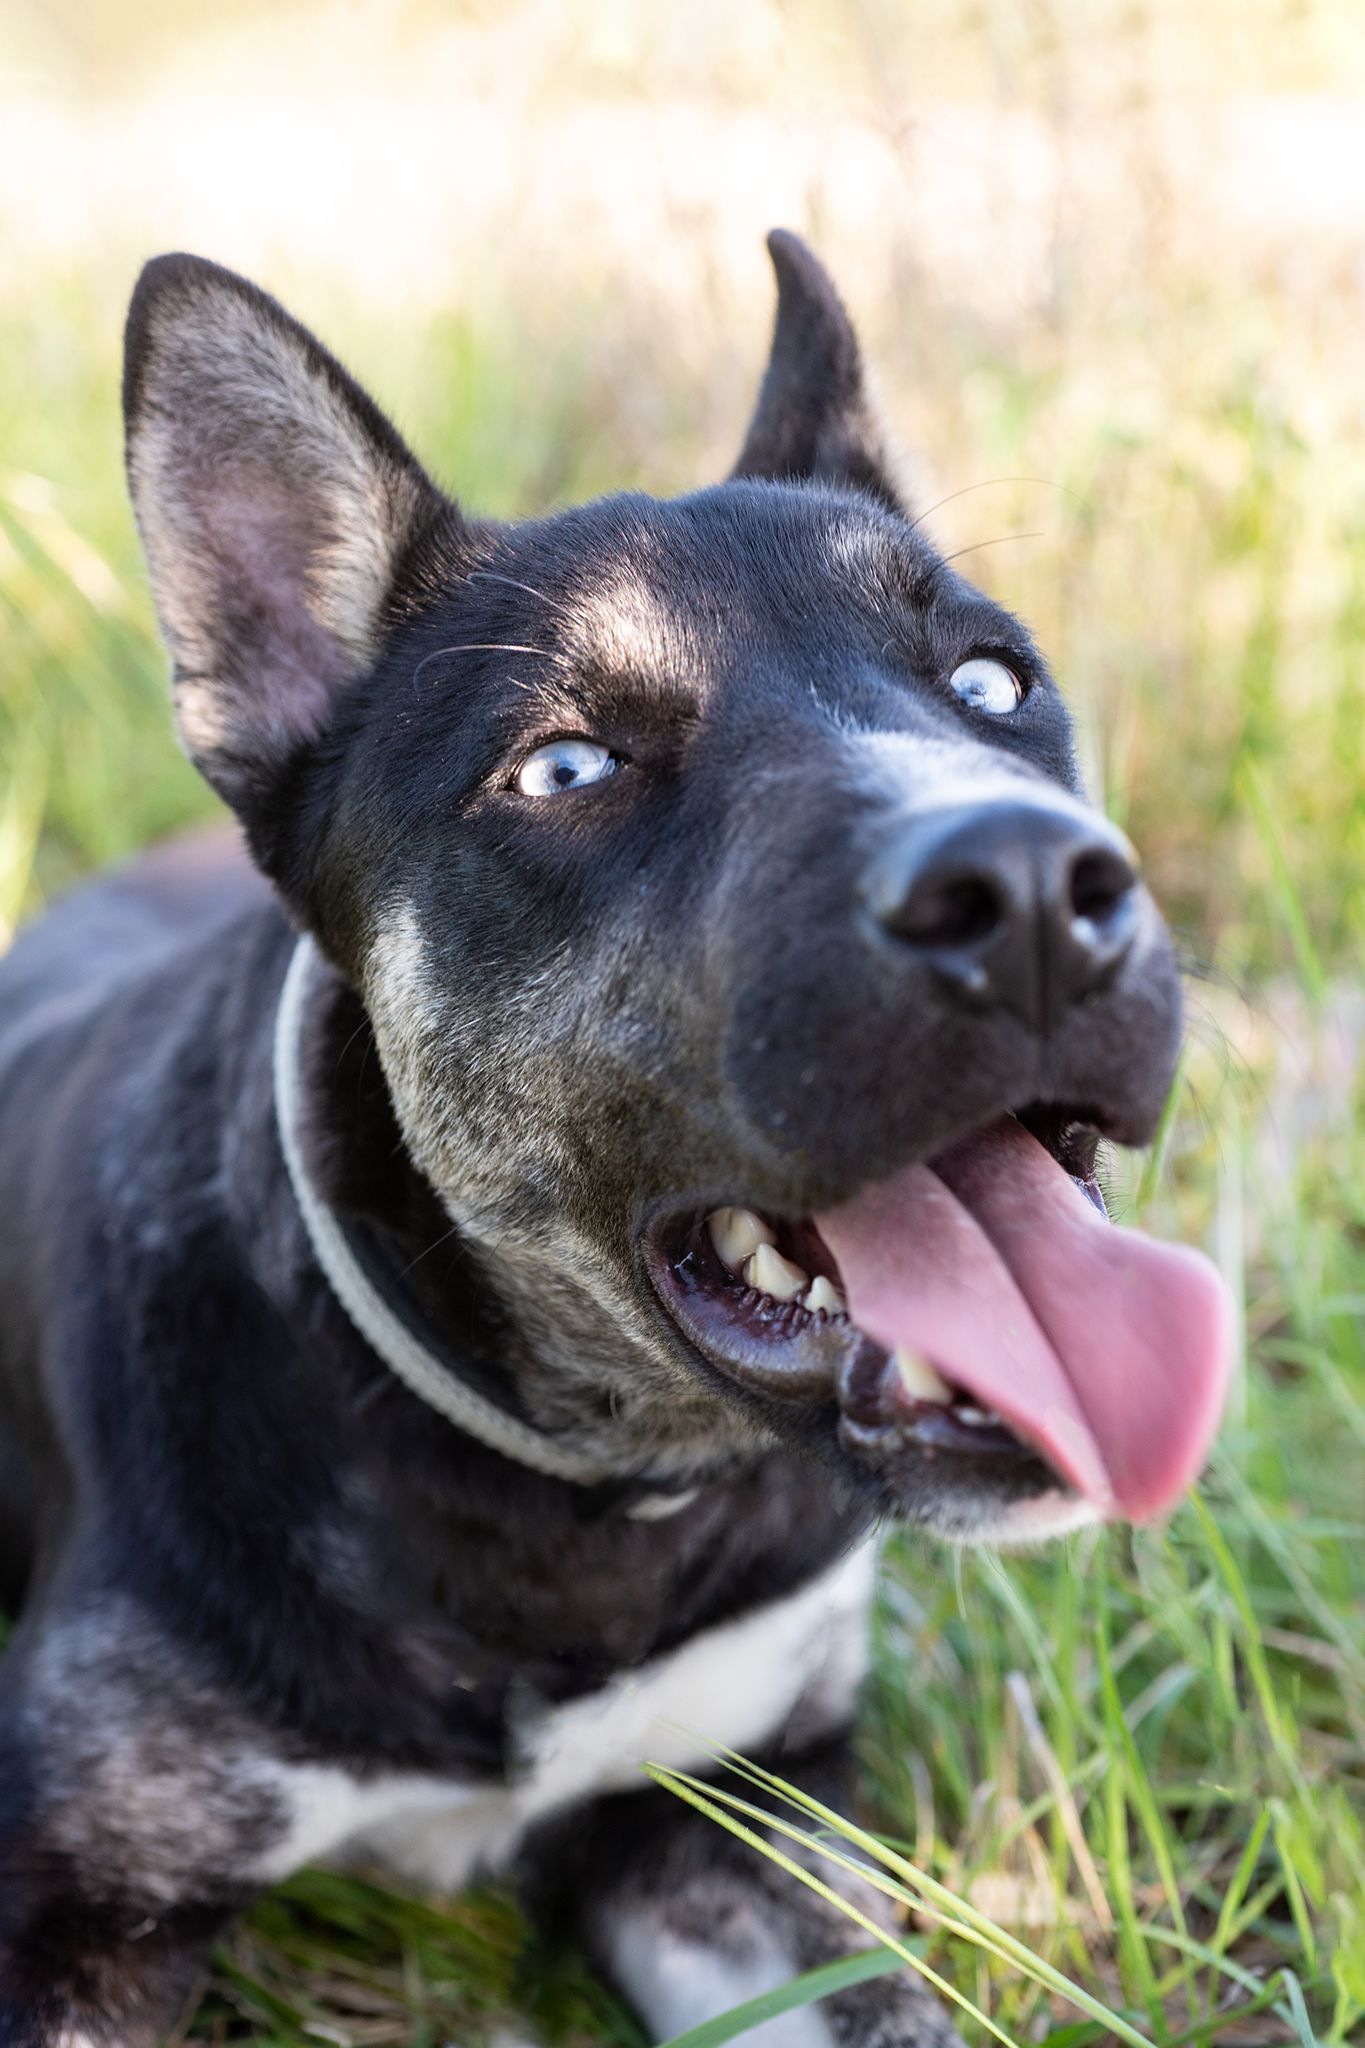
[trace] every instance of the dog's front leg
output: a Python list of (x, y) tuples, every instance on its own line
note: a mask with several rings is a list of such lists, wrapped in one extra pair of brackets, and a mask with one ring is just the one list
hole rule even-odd
[[(608, 1979), (634, 2005), (652, 2039), (662, 2041), (806, 1971), (870, 1945), (871, 1937), (812, 1890), (709, 1819), (664, 1791), (648, 1791), (603, 1801), (530, 1848), (527, 1887), (533, 1910), (581, 1942)], [(952, 2048), (957, 2038), (941, 2006), (910, 1972), (865, 1982), (771, 2022), (744, 2038), (763, 2048)], [(784, 1755), (773, 1767), (833, 1805), (847, 1798), (849, 1774), (846, 1750), (827, 1746), (796, 1761)], [(822, 1860), (812, 1867), (873, 1921), (887, 1916), (886, 1900), (871, 1887)]]
[(192, 1685), (169, 1647), (111, 1600), (94, 1613), (32, 1617), (0, 1664), (0, 2048), (148, 2048), (175, 2020), (221, 1926), (267, 1881), (270, 1853), (284, 1832), (281, 1804), (266, 1745), (206, 1687)]
[[(167, 1904), (139, 1899), (135, 1883), (110, 1897), (92, 1897), (88, 1872), (50, 1869), (48, 1846), (39, 1832), (0, 1844), (0, 1884), (18, 1894), (0, 1910), (6, 1929), (0, 1940), (0, 2048), (151, 2048), (178, 2018), (206, 1961), (211, 1943), (244, 1896)], [(32, 1863), (26, 1877), (16, 1882), (14, 1869)]]

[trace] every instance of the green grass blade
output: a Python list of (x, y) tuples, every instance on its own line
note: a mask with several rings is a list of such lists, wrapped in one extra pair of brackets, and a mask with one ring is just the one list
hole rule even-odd
[(1270, 869), (1272, 895), (1288, 935), (1305, 990), (1309, 993), (1315, 1006), (1321, 1006), (1326, 992), (1327, 978), (1298, 887), (1284, 849), (1283, 838), (1259, 767), (1248, 758), (1243, 758), (1238, 775), (1239, 790), (1251, 816)]
[[(940, 1918), (948, 1932), (983, 1949), (1076, 2006), (1135, 2048), (1151, 2048), (1151, 2041), (1125, 2019), (961, 1897), (889, 1849), (879, 1839), (780, 1778), (727, 1752), (717, 1752), (718, 1759), (812, 1814), (841, 1839), (869, 1855), (902, 1880), (900, 1885), (888, 1885), (876, 1871), (837, 1850), (829, 1841), (804, 1834), (760, 1808), (706, 1782), (652, 1765), (646, 1767), (657, 1781), (700, 1804), (715, 1817), (717, 1802), (736, 1806), (761, 1825), (777, 1829), (894, 1897), (901, 1898)], [(767, 1854), (764, 1841), (750, 1830), (744, 1835)], [(848, 1906), (837, 1894), (829, 1894), (842, 1911)]]
[(662, 2048), (719, 2048), (765, 2022), (814, 2003), (838, 1991), (903, 1969), (902, 1959), (892, 1951), (870, 1950), (818, 1967), (795, 1978), (779, 1988), (758, 1995), (712, 2019), (671, 2038)]
[(1006, 2048), (1020, 2048), (990, 2017), (907, 1946), (820, 1879), (739, 1820), (701, 1790), (697, 1781), (687, 1782), (682, 1775), (652, 1765), (647, 1767), (650, 1776), (797, 1879), (894, 1953), (936, 1988), (940, 1995), (966, 2013)]

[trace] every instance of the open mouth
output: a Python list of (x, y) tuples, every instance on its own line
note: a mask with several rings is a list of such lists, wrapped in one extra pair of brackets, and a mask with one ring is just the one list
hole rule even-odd
[(1143, 1520), (1174, 1505), (1203, 1464), (1222, 1408), (1229, 1376), (1231, 1323), (1226, 1292), (1204, 1256), (1109, 1224), (1094, 1176), (1094, 1130), (1006, 1116), (819, 1216), (793, 1221), (732, 1204), (656, 1224), (645, 1245), (650, 1278), (674, 1322), (710, 1365), (746, 1391), (798, 1407), (829, 1407), (845, 1454), (894, 1483), (907, 1459), (937, 1460), (939, 1473), (979, 1485), (996, 1481), (1014, 1495), (1062, 1487), (1108, 1517)]

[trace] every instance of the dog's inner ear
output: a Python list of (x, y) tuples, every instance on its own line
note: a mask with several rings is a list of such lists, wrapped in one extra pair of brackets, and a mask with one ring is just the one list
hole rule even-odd
[(173, 658), (177, 720), (186, 749), (212, 784), (243, 816), (254, 839), (284, 766), (326, 727), (342, 691), (371, 663), (393, 609), (396, 577), (420, 536), (459, 520), (376, 407), (312, 336), (256, 287), (200, 259), (173, 255), (148, 264), (136, 289), (127, 325), (124, 396), (130, 482), (161, 625)]
[(870, 395), (859, 342), (848, 314), (828, 274), (804, 242), (788, 231), (776, 230), (767, 238), (779, 288), (776, 320), (770, 356), (756, 408), (733, 476), (740, 478), (790, 479), (813, 478), (860, 487), (894, 510), (905, 510), (894, 444)]

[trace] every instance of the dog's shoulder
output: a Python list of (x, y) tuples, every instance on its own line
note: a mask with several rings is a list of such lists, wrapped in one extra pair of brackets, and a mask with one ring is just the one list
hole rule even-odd
[(22, 933), (0, 964), (0, 1211), (8, 1221), (0, 1247), (0, 1461), (8, 1504), (0, 1525), (0, 1581), (10, 1595), (23, 1586), (35, 1524), (57, 1525), (80, 1463), (97, 1470), (100, 1457), (84, 1457), (101, 1431), (125, 1439), (134, 1422), (129, 1394), (130, 1325), (146, 1333), (176, 1290), (154, 1277), (180, 1270), (203, 1292), (225, 1261), (225, 1232), (207, 1226), (213, 1261), (187, 1266), (182, 1253), (196, 1218), (202, 1226), (222, 1203), (225, 1105), (235, 1095), (246, 1023), (265, 1005), (290, 941), (288, 924), (230, 834), (220, 830), (173, 840), (73, 892)]
[[(221, 1111), (249, 1042), (257, 1036), (290, 940), (285, 917), (231, 840), (216, 834), (173, 841), (74, 892), (22, 935), (0, 966), (0, 1205), (16, 1220), (15, 1250), (61, 1299), (74, 1299), (96, 1269), (117, 1270), (124, 1219), (137, 1215), (142, 1244), (153, 1216), (152, 1189), (162, 1198), (160, 1224), (174, 1235), (186, 1179), (213, 1179), (221, 1146)], [(6, 1325), (14, 1324), (14, 1298), (7, 1294)]]
[(88, 1017), (120, 987), (176, 953), (201, 944), (206, 934), (249, 911), (265, 911), (271, 900), (269, 888), (250, 865), (234, 830), (219, 827), (162, 842), (122, 865), (74, 889), (21, 934), (0, 963), (0, 1086), (6, 1061), (18, 1044), (60, 1025), (62, 1017), (78, 1012)]

